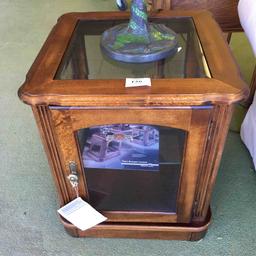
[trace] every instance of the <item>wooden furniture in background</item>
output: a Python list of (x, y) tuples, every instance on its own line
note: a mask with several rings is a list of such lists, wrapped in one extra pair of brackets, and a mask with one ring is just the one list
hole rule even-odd
[(191, 0), (152, 0), (152, 8), (155, 10), (206, 10), (210, 11), (215, 19), (221, 27), (223, 31), (228, 32), (241, 31), (242, 29), (240, 24), (238, 15), (237, 10), (238, 0), (199, 0), (195, 1)]
[[(63, 219), (61, 219), (67, 231), (74, 236), (119, 237), (196, 240), (204, 236), (208, 228), (210, 220), (210, 200), (230, 121), (234, 104), (244, 99), (248, 94), (248, 88), (241, 79), (239, 71), (233, 59), (227, 44), (223, 39), (221, 31), (208, 12), (198, 11), (164, 11), (150, 16), (152, 21), (166, 24), (177, 33), (180, 48), (176, 55), (156, 63), (140, 64), (126, 64), (110, 60), (101, 54), (99, 44), (100, 36), (105, 29), (121, 22), (127, 22), (129, 14), (118, 12), (86, 13), (71, 13), (62, 16), (52, 31), (27, 75), (26, 81), (19, 91), (19, 97), (26, 103), (32, 106), (33, 111), (51, 167), (61, 207), (77, 196), (68, 178), (71, 173), (78, 176), (78, 187), (79, 195), (108, 217), (107, 221), (83, 232)], [(141, 170), (117, 170), (100, 167), (92, 168), (86, 166), (86, 144), (92, 145), (91, 150), (98, 151), (103, 144), (89, 138), (91, 129), (98, 130), (107, 126), (117, 127), (135, 126), (135, 133), (143, 126), (159, 129), (159, 169), (155, 171)], [(125, 78), (132, 75), (136, 77), (152, 77), (152, 87), (125, 88)], [(102, 133), (99, 138), (103, 140), (106, 133)]]

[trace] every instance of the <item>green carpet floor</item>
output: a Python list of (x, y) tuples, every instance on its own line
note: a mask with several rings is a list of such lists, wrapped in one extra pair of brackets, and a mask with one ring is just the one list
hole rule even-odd
[(238, 133), (230, 132), (225, 149), (212, 201), (213, 221), (205, 238), (197, 242), (123, 239), (94, 239), (90, 238), (82, 239), (73, 238), (66, 234), (58, 219), (56, 211), (58, 206), (57, 199), (50, 172), (40, 141), (36, 126), (30, 108), (19, 101), (17, 94), (17, 90), (24, 80), (27, 72), (57, 18), (65, 12), (82, 11), (110, 10), (115, 9), (114, 1), (106, 0), (47, 0), (41, 1), (33, 0), (0, 0), (0, 101), (1, 105), (0, 116), (0, 160), (0, 256), (62, 256), (79, 255), (84, 256), (115, 255), (141, 256), (160, 255), (201, 256), (252, 256), (256, 254), (256, 175), (252, 169), (252, 164), (249, 154), (241, 142)]

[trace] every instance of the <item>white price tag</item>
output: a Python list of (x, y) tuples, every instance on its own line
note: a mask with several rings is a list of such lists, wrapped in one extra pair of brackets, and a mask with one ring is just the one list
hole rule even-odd
[(79, 197), (69, 203), (58, 210), (58, 213), (78, 228), (82, 230), (82, 231), (90, 228), (106, 220), (107, 218), (101, 214), (86, 202)]
[(151, 78), (126, 78), (125, 87), (132, 87), (147, 86), (151, 86)]

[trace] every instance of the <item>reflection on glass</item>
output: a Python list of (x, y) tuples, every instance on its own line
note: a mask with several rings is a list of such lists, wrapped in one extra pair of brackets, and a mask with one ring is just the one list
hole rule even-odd
[(147, 63), (127, 63), (116, 61), (105, 56), (100, 49), (100, 42), (102, 33), (107, 29), (121, 23), (127, 22), (126, 20), (104, 21), (79, 21), (74, 32), (65, 54), (56, 74), (55, 79), (123, 79), (129, 77), (172, 78), (205, 77), (210, 75), (192, 18), (187, 17), (181, 18), (159, 19), (152, 19), (150, 22), (161, 23), (172, 29), (177, 34), (178, 46), (179, 51), (174, 56), (158, 61)]
[(83, 162), (86, 180), (89, 192), (89, 201), (97, 210), (122, 211), (136, 211), (169, 212), (174, 213), (176, 210), (176, 202), (184, 148), (186, 132), (182, 130), (159, 126), (135, 124), (116, 124), (112, 125), (97, 126), (79, 130), (77, 135)]

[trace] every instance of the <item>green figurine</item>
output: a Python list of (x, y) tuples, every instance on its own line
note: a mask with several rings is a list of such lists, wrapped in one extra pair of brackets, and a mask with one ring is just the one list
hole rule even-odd
[(132, 0), (130, 9), (131, 16), (128, 24), (121, 24), (107, 30), (103, 34), (101, 42), (101, 48), (110, 58), (125, 62), (132, 62), (137, 63), (154, 61), (165, 58), (173, 54), (177, 51), (177, 45), (176, 34), (169, 28), (162, 24), (149, 23), (148, 21), (147, 6), (145, 0)]

